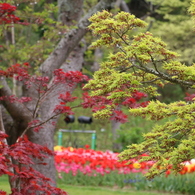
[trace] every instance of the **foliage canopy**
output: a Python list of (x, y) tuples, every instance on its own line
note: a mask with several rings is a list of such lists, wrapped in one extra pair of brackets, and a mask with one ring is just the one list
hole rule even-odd
[[(84, 87), (92, 90), (92, 95), (102, 95), (120, 104), (125, 97), (131, 96), (134, 91), (141, 91), (153, 96), (158, 96), (157, 86), (163, 86), (168, 83), (173, 83), (181, 85), (191, 89), (195, 89), (195, 64), (187, 66), (179, 61), (178, 54), (168, 49), (166, 44), (159, 37), (154, 37), (152, 33), (148, 32), (140, 33), (135, 36), (131, 37), (130, 32), (135, 30), (135, 28), (141, 28), (146, 27), (146, 23), (130, 14), (123, 12), (114, 15), (106, 11), (102, 11), (92, 16), (89, 20), (93, 23), (88, 27), (99, 39), (91, 45), (97, 47), (101, 46), (113, 48), (113, 52), (109, 54), (107, 61), (102, 63), (100, 70), (94, 74), (94, 78)], [(195, 132), (194, 119), (195, 121), (195, 107), (194, 96), (187, 97), (188, 102), (184, 101), (180, 101), (168, 104), (162, 103), (159, 101), (151, 101), (147, 107), (141, 108), (130, 109), (130, 113), (136, 116), (138, 115), (151, 120), (160, 120), (166, 118), (170, 119), (163, 125), (154, 127), (151, 132), (144, 135), (144, 141), (140, 144), (134, 144), (127, 147), (129, 148), (120, 154), (121, 160), (136, 158), (141, 161), (148, 161), (152, 160), (157, 161), (146, 176), (151, 179), (165, 171), (171, 166), (173, 171), (177, 173), (181, 170), (183, 162), (194, 158)], [(114, 105), (110, 105), (105, 108), (96, 112), (95, 116), (100, 118), (106, 116)], [(195, 1), (193, 0), (189, 10), (193, 16), (195, 12)], [(149, 155), (141, 155), (145, 153)]]

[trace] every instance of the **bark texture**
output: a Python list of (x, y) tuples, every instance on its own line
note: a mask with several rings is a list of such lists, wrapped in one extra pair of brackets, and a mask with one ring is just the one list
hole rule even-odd
[(100, 62), (102, 61), (103, 53), (103, 52), (100, 48), (96, 48), (94, 52), (94, 60), (93, 64), (91, 68), (92, 71), (94, 72), (98, 70), (99, 70), (100, 66)]
[(104, 9), (110, 8), (111, 6), (115, 1), (116, 0), (101, 0), (95, 7), (90, 10), (89, 11), (85, 16), (80, 19), (77, 25), (77, 28), (72, 30), (63, 37), (58, 44), (54, 50), (51, 54), (40, 67), (40, 73), (41, 71), (43, 75), (46, 75), (50, 77), (51, 79), (52, 75), (52, 72), (56, 69), (60, 67), (68, 57), (70, 53), (80, 41), (88, 31), (87, 26), (90, 24), (88, 20), (89, 17), (94, 14), (98, 11), (100, 11)]

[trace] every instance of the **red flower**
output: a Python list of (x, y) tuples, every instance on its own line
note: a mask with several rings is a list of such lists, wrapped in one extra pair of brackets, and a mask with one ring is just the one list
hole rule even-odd
[(188, 167), (186, 166), (185, 165), (179, 173), (182, 175), (187, 173), (188, 171)]
[(16, 7), (11, 5), (7, 3), (0, 3), (0, 24), (6, 24), (15, 23), (19, 21), (20, 19), (12, 13), (16, 10)]
[(84, 147), (87, 149), (91, 148), (90, 147), (90, 145), (86, 144)]
[(165, 173), (166, 175), (164, 176), (168, 177), (169, 176), (171, 172), (169, 168)]

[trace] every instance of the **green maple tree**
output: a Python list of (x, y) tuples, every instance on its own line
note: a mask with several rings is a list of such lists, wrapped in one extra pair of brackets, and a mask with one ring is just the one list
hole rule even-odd
[[(148, 32), (143, 32), (133, 36), (131, 32), (136, 30), (136, 28), (143, 28), (147, 26), (145, 22), (128, 13), (122, 12), (114, 15), (106, 11), (102, 11), (94, 15), (90, 18), (91, 24), (88, 29), (92, 30), (94, 35), (98, 36), (98, 40), (92, 44), (92, 47), (100, 47), (100, 46), (112, 48), (113, 52), (109, 54), (107, 61), (103, 62), (99, 71), (94, 74), (94, 79), (87, 84), (85, 88), (92, 90), (92, 95), (102, 95), (120, 104), (125, 97), (130, 96), (135, 91), (142, 91), (152, 96), (158, 96), (157, 88), (168, 83), (179, 84), (190, 89), (195, 89), (195, 64), (187, 66), (179, 61), (179, 54), (168, 49), (166, 44), (159, 37), (154, 37), (152, 33)], [(144, 141), (139, 144), (132, 144), (118, 156), (123, 160), (128, 160), (132, 158), (136, 158), (140, 161), (148, 161), (152, 160), (156, 162), (146, 175), (150, 179), (160, 174), (168, 169), (171, 165), (173, 172), (177, 173), (181, 170), (183, 162), (194, 158), (195, 148), (195, 103), (193, 97), (191, 102), (179, 101), (168, 104), (162, 103), (159, 101), (151, 101), (148, 107), (131, 109), (130, 114), (137, 116), (141, 116), (150, 120), (161, 120), (167, 117), (167, 122), (160, 126), (156, 126), (148, 133), (144, 135)], [(109, 115), (110, 111), (115, 105), (107, 105), (104, 109), (97, 111), (94, 116), (100, 118), (104, 118)], [(195, 16), (195, 0), (192, 0), (189, 10), (193, 17)], [(149, 155), (143, 156), (144, 153)]]

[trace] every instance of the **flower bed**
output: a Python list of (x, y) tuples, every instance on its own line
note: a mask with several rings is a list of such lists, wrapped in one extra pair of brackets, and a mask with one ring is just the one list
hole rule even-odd
[(96, 176), (97, 173), (103, 175), (113, 172), (111, 171), (115, 171), (119, 174), (124, 174), (135, 173), (139, 172), (144, 173), (153, 165), (153, 162), (149, 162), (145, 163), (146, 162), (139, 163), (135, 161), (130, 164), (126, 164), (128, 163), (127, 161), (119, 162), (117, 157), (118, 153), (114, 153), (109, 151), (104, 152), (100, 151), (96, 151), (91, 149), (87, 149), (79, 148), (77, 149), (69, 147), (70, 148), (65, 148), (57, 146), (58, 147), (55, 147), (56, 154), (55, 159), (57, 171), (60, 173), (61, 172), (70, 173), (70, 172), (74, 175), (76, 175), (79, 171), (84, 174), (86, 174), (90, 176)]
[(154, 163), (153, 161), (140, 163), (135, 160), (131, 160), (132, 164), (128, 164), (128, 161), (119, 162), (117, 157), (118, 153), (114, 153), (109, 151), (104, 152), (100, 151), (96, 151), (91, 149), (86, 149), (80, 148), (76, 149), (71, 147), (67, 148), (64, 148), (60, 146), (56, 146), (55, 149), (56, 153), (55, 160), (56, 168), (58, 173), (59, 181), (60, 182), (68, 184), (81, 185), (90, 185), (97, 186), (101, 185), (108, 186), (112, 186), (116, 185), (122, 187), (128, 185), (136, 189), (147, 190), (151, 189), (156, 190), (176, 192), (185, 192), (190, 193), (195, 191), (195, 174), (192, 173), (195, 171), (195, 159), (189, 162), (185, 162), (184, 166), (179, 175), (175, 176), (176, 175), (170, 174), (172, 170), (167, 170), (165, 174), (155, 178), (151, 181), (148, 181), (143, 175)]
[[(75, 176), (79, 171), (90, 176), (95, 176), (96, 173), (100, 173), (102, 175), (107, 174), (113, 171), (115, 171), (119, 174), (140, 173), (146, 173), (147, 171), (154, 163), (153, 161), (140, 163), (135, 160), (130, 161), (134, 163), (128, 164), (128, 161), (119, 162), (117, 157), (118, 153), (114, 153), (110, 151), (103, 152), (101, 151), (96, 151), (91, 149), (87, 149), (79, 148), (78, 149), (70, 147), (69, 148), (65, 148), (60, 146), (56, 146), (55, 148), (56, 154), (55, 158), (56, 166), (58, 173), (62, 172), (69, 173), (71, 172)], [(183, 174), (195, 172), (195, 160), (193, 159), (189, 162), (185, 162), (183, 168), (179, 174)], [(171, 172), (171, 170), (167, 170), (166, 175), (168, 176)]]

